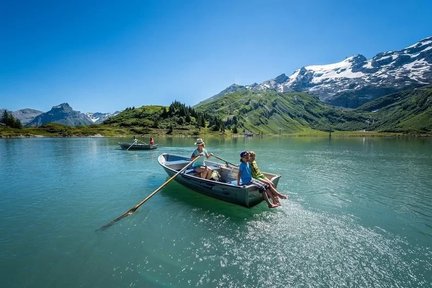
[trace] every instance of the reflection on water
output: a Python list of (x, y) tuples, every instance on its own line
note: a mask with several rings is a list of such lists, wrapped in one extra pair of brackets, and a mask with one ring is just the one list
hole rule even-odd
[(194, 138), (157, 138), (160, 148), (155, 151), (125, 151), (118, 149), (118, 139), (30, 139), (0, 140), (1, 171), (0, 228), (0, 276), (5, 287), (295, 287), (299, 286), (324, 287), (427, 287), (432, 285), (432, 225), (432, 160), (430, 139), (375, 139), (367, 138), (339, 139), (270, 137), (266, 138), (233, 139), (207, 138), (207, 149), (236, 164), (241, 150), (255, 150), (262, 170), (282, 174), (278, 189), (290, 195), (281, 208), (270, 210), (263, 204), (250, 209), (209, 198), (173, 182), (140, 208), (137, 212), (102, 232), (93, 232), (99, 227), (126, 211), (168, 179), (156, 162), (157, 156), (164, 152), (185, 155), (192, 153)]

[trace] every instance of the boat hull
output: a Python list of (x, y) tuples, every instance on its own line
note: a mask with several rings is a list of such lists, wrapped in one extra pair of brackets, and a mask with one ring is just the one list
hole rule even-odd
[[(255, 185), (239, 186), (236, 185), (237, 169), (236, 167), (227, 167), (221, 164), (206, 161), (207, 165), (218, 171), (222, 177), (222, 181), (207, 180), (196, 176), (190, 173), (192, 169), (188, 169), (185, 173), (180, 174), (174, 179), (179, 183), (195, 191), (208, 196), (228, 202), (247, 207), (252, 207), (264, 200), (262, 193), (261, 194)], [(173, 176), (181, 169), (190, 162), (189, 158), (165, 153), (158, 157), (159, 164), (161, 165), (169, 176)], [(274, 177), (270, 178), (276, 187), (280, 177), (280, 176), (271, 174)]]
[(121, 149), (126, 150), (150, 150), (157, 149), (158, 145), (156, 144), (150, 145), (152, 144), (145, 144), (137, 143), (139, 144), (125, 143), (119, 143)]

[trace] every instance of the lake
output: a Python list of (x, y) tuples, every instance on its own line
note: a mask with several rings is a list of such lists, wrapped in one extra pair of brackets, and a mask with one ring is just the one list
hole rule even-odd
[(208, 151), (237, 164), (241, 150), (255, 150), (261, 170), (281, 174), (278, 190), (289, 195), (280, 208), (268, 209), (264, 202), (250, 209), (223, 202), (202, 195), (173, 182), (147, 202), (135, 213), (103, 231), (96, 230), (132, 207), (169, 178), (157, 162), (158, 155), (163, 152), (189, 156), (194, 148), (194, 138), (155, 138), (160, 147), (152, 151), (120, 151), (116, 138), (26, 139), (0, 139), (0, 278), (2, 287), (287, 287), (432, 287), (432, 138), (290, 138), (286, 137), (250, 138), (206, 138)]

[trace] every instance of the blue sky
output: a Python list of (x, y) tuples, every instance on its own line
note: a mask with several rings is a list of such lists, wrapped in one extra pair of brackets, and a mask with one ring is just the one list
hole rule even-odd
[(362, 54), (369, 58), (380, 52), (401, 49), (432, 35), (432, 0), (403, 1), (373, 0), (310, 0), (306, 1), (276, 0), (207, 0), (175, 0), (81, 1), (41, 1), (0, 0), (0, 107), (13, 111), (24, 108), (32, 108), (47, 111), (53, 106), (66, 102), (80, 112), (112, 112), (134, 106), (151, 105), (167, 105), (176, 100), (191, 106), (218, 93), (233, 83), (245, 85), (270, 79), (282, 73), (289, 75), (302, 66), (333, 63), (355, 54)]

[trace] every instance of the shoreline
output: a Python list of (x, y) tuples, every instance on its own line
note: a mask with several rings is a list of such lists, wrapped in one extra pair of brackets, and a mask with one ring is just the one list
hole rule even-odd
[(159, 137), (171, 137), (175, 138), (180, 137), (193, 137), (204, 136), (231, 138), (252, 138), (275, 137), (302, 137), (325, 138), (331, 138), (370, 137), (409, 138), (413, 137), (418, 138), (428, 138), (432, 137), (432, 134), (424, 133), (412, 133), (390, 132), (366, 131), (335, 131), (331, 133), (318, 131), (312, 132), (304, 132), (281, 134), (262, 134), (250, 136), (249, 135), (226, 133), (227, 134), (205, 132), (198, 134), (192, 134), (178, 133), (170, 134), (162, 133), (136, 134), (124, 134), (104, 135), (100, 133), (90, 134), (84, 135), (79, 133), (75, 134), (73, 133), (66, 135), (59, 133), (40, 134), (24, 133), (20, 134), (16, 133), (4, 134), (0, 132), (0, 139), (12, 139), (35, 138), (128, 138), (139, 137), (137, 138), (154, 136)]

